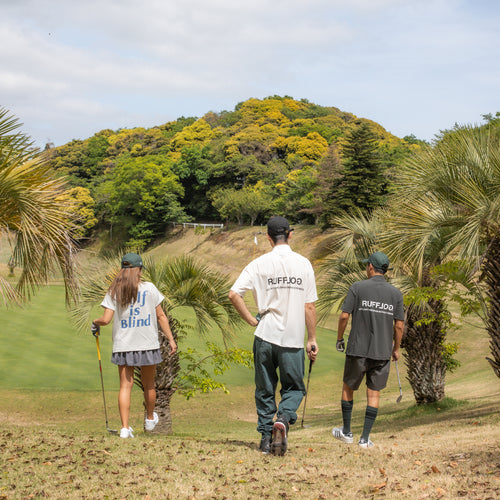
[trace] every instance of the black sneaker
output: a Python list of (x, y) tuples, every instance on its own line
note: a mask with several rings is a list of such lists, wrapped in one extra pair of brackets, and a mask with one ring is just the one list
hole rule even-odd
[(271, 435), (269, 434), (265, 434), (267, 435), (263, 435), (260, 444), (259, 449), (265, 454), (269, 454), (271, 451)]
[(286, 453), (287, 447), (288, 422), (285, 417), (280, 416), (275, 422), (273, 426), (272, 437), (271, 449), (271, 453), (276, 456), (282, 456)]

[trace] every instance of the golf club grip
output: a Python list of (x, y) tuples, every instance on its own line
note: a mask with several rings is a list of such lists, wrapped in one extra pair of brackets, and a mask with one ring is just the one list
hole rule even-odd
[[(309, 372), (310, 374), (312, 367), (312, 363), (313, 365), (314, 361), (310, 359), (309, 368)], [(311, 347), (311, 351), (314, 352), (316, 351), (316, 346), (313, 344)]]

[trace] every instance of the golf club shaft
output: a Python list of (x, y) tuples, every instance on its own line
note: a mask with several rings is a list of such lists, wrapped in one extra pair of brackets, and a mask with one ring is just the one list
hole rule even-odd
[(106, 404), (104, 386), (103, 381), (103, 377), (101, 359), (99, 342), (99, 338), (100, 337), (96, 336), (96, 343), (98, 355), (100, 374), (102, 390), (104, 407), (106, 426), (107, 430), (110, 430), (109, 429)]
[(396, 359), (395, 363), (397, 375), (398, 382), (400, 394), (401, 397), (402, 395), (402, 389), (400, 379), (399, 371), (398, 367), (398, 363)]
[(308, 391), (310, 378), (312, 361), (310, 359), (309, 370), (308, 378), (307, 382), (306, 393), (304, 401), (303, 416), (302, 414), (301, 428), (303, 428), (304, 419), (307, 400)]
[[(309, 384), (310, 380), (311, 372), (313, 362), (311, 359), (309, 365), (309, 370), (307, 383), (306, 392), (304, 403), (303, 414), (301, 424), (301, 428), (303, 428), (304, 419), (308, 393)], [(316, 348), (314, 345), (311, 348), (313, 352), (314, 350), (315, 352)]]

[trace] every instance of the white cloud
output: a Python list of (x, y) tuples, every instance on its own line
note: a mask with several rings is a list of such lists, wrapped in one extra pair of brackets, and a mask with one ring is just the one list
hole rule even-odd
[(495, 112), (497, 105), (499, 34), (496, 24), (500, 7), (496, 1), (450, 0), (350, 0), (262, 0), (246, 1), (224, 0), (86, 0), (0, 0), (2, 15), (0, 19), (0, 103), (19, 116), (38, 141), (43, 142), (49, 135), (58, 145), (75, 137), (84, 138), (105, 127), (150, 126), (184, 115), (200, 115), (210, 110), (232, 109), (242, 99), (277, 94), (286, 94), (339, 108), (374, 119), (399, 136), (413, 132), (428, 140), (440, 129), (469, 118), (477, 121), (482, 113)]

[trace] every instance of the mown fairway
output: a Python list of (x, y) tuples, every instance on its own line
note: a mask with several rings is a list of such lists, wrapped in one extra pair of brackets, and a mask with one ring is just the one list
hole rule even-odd
[[(500, 383), (483, 358), (488, 354), (488, 339), (483, 332), (467, 324), (451, 337), (461, 345), (458, 356), (463, 365), (447, 378), (447, 400), (429, 408), (417, 408), (406, 380), (404, 363), (400, 363), (404, 397), (400, 404), (395, 403), (399, 393), (395, 373), (391, 373), (390, 386), (382, 393), (380, 413), (371, 436), (376, 446), (370, 450), (361, 450), (355, 445), (343, 445), (332, 438), (330, 428), (341, 423), (340, 390), (343, 358), (334, 349), (334, 331), (319, 329), (320, 356), (312, 371), (304, 429), (300, 428), (302, 409), (289, 437), (289, 452), (282, 458), (261, 455), (257, 450), (258, 440), (251, 371), (240, 367), (226, 377), (231, 394), (213, 393), (187, 400), (175, 395), (173, 402), (174, 436), (147, 436), (142, 431), (141, 393), (134, 388), (131, 425), (137, 430), (134, 440), (122, 440), (106, 432), (95, 342), (92, 336), (75, 333), (64, 309), (63, 288), (52, 286), (43, 290), (26, 310), (1, 310), (3, 327), (0, 332), (0, 499), (51, 498), (189, 498), (193, 499), (288, 498), (322, 499), (337, 498), (497, 498), (500, 494)], [(110, 361), (110, 331), (104, 331), (100, 340), (110, 428), (120, 427), (116, 402), (118, 376)], [(365, 393), (358, 392), (355, 401), (353, 420), (354, 438), (359, 438), (364, 417)], [(251, 329), (241, 332), (240, 345), (251, 347)]]

